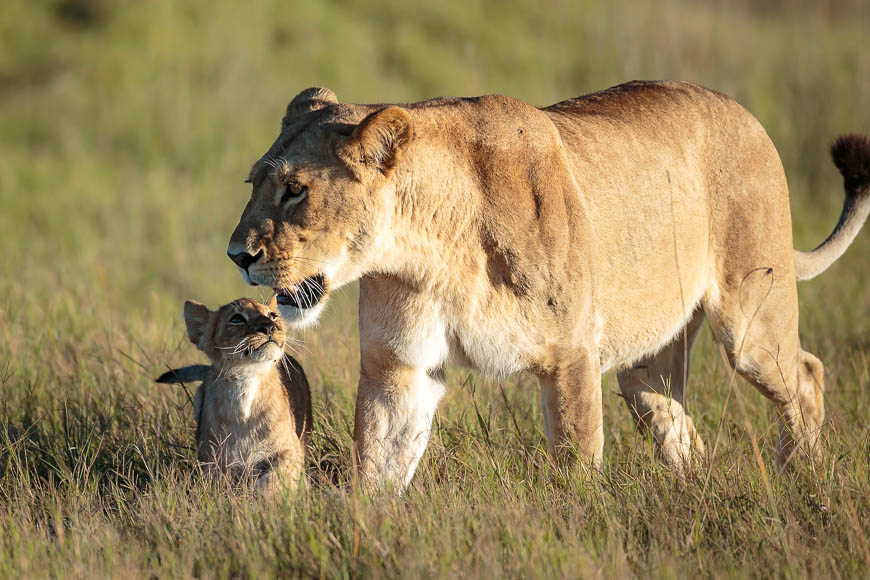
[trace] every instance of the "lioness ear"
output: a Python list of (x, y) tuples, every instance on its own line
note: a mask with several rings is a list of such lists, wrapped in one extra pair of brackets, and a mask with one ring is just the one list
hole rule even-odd
[(277, 294), (273, 294), (271, 298), (266, 302), (266, 306), (273, 311), (278, 309), (277, 308), (278, 304), (277, 303)]
[(386, 175), (396, 165), (402, 153), (413, 138), (413, 124), (409, 114), (403, 107), (391, 106), (369, 115), (357, 126), (349, 140), (343, 146), (343, 153), (353, 162), (359, 162), (374, 167)]
[(193, 300), (187, 300), (184, 305), (183, 313), (189, 338), (191, 342), (199, 347), (204, 336), (209, 322), (211, 312), (205, 305)]
[(331, 104), (336, 104), (339, 102), (337, 96), (331, 90), (321, 87), (312, 87), (304, 90), (291, 100), (287, 107), (285, 115), (282, 121), (282, 131), (288, 126), (305, 114), (309, 112), (321, 109)]

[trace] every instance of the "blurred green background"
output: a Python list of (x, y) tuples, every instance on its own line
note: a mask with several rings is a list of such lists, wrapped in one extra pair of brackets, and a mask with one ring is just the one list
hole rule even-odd
[[(655, 495), (615, 496), (585, 522), (592, 535), (579, 537), (543, 526), (548, 546), (525, 550), (528, 529), (493, 538), (443, 561), (436, 556), (461, 537), (472, 547), (480, 532), (464, 518), (524, 521), (541, 501), (586, 513), (585, 499), (565, 499), (565, 490), (546, 482), (503, 514), (503, 504), (472, 495), (494, 481), (491, 448), (517, 470), (511, 494), (543, 468), (543, 435), (533, 382), (521, 377), (475, 394), (465, 373), (453, 372), (435, 436), (414, 485), (457, 508), (450, 521), (421, 522), (405, 511), (373, 526), (375, 536), (398, 538), (426, 524), (443, 536), (415, 555), (388, 540), (351, 557), (347, 550), (359, 528), (339, 510), (312, 515), (301, 557), (308, 567), (284, 569), (267, 548), (249, 562), (246, 543), (220, 549), (201, 512), (191, 518), (190, 541), (158, 516), (174, 493), (150, 469), (189, 471), (191, 454), (172, 455), (166, 442), (189, 442), (190, 422), (183, 395), (150, 383), (167, 365), (201, 360), (184, 338), (180, 313), (185, 297), (217, 305), (244, 294), (266, 297), (245, 285), (223, 252), (250, 192), (242, 179), (277, 135), (286, 102), (306, 86), (326, 85), (346, 102), (407, 102), (445, 95), (507, 94), (541, 106), (633, 79), (683, 79), (732, 95), (759, 118), (780, 151), (791, 187), (796, 247), (810, 249), (831, 232), (842, 203), (842, 182), (826, 155), (829, 142), (842, 132), (870, 133), (870, 4), (867, 0), (537, 1), (454, 0), (438, 2), (339, 0), (308, 2), (252, 0), (242, 3), (193, 1), (1, 0), (0, 7), (0, 414), (5, 442), (0, 451), (0, 512), (7, 535), (0, 570), (73, 571), (193, 573), (196, 558), (175, 551), (193, 541), (228, 571), (318, 573), (341, 576), (368, 561), (367, 572), (443, 574), (470, 560), (478, 573), (551, 571), (566, 574), (572, 555), (584, 553), (594, 573), (645, 573), (688, 550), (694, 556), (670, 570), (716, 575), (720, 563), (753, 576), (762, 561), (774, 566), (783, 555), (758, 539), (769, 533), (793, 558), (791, 572), (870, 566), (867, 475), (868, 349), (870, 345), (870, 234), (863, 232), (847, 255), (820, 279), (801, 285), (803, 342), (827, 363), (831, 458), (861, 450), (861, 459), (842, 475), (833, 468), (811, 502), (829, 501), (836, 518), (811, 511), (801, 487), (781, 482), (783, 521), (799, 521), (786, 537), (773, 534), (755, 463), (739, 417), (726, 416), (727, 460), (735, 463), (694, 501), (660, 505)], [(355, 291), (352, 287), (335, 298), (320, 328), (302, 335), (306, 346), (299, 354), (313, 383), (316, 419), (325, 435), (315, 441), (314, 456), (332, 453), (346, 470), (358, 360)], [(705, 332), (694, 358), (689, 406), (709, 444), (717, 428), (730, 377)], [(605, 377), (606, 464), (622, 470), (636, 437), (611, 377)], [(756, 501), (743, 527), (728, 519), (734, 544), (720, 553), (721, 537), (697, 522), (736, 514), (728, 502), (701, 518), (694, 509), (731, 484)], [(776, 423), (761, 397), (747, 388), (745, 408), (768, 450)], [(131, 550), (120, 562), (87, 555), (92, 530), (101, 541)], [(439, 482), (460, 472), (469, 477), (469, 497), (444, 499), (452, 488)], [(504, 427), (502, 440), (467, 413), (472, 403), (483, 405), (482, 416)], [(685, 512), (685, 526), (656, 526), (654, 511)], [(73, 544), (59, 543), (49, 523), (69, 519)], [(472, 451), (449, 444), (459, 434), (488, 444)], [(656, 473), (651, 454), (644, 470), (625, 475), (625, 485)], [(835, 543), (831, 559), (807, 538)], [(641, 547), (641, 557), (615, 556), (614, 550)], [(255, 545), (273, 532), (247, 530)], [(240, 524), (234, 511), (213, 526)], [(520, 446), (508, 435), (514, 427), (525, 434)], [(625, 522), (646, 521), (645, 536)], [(832, 489), (850, 489), (842, 506)], [(134, 525), (133, 512), (150, 522), (154, 527)], [(331, 569), (322, 562), (334, 553), (342, 554)], [(418, 497), (409, 509), (433, 507)], [(447, 525), (467, 526), (453, 538)], [(625, 514), (637, 504), (651, 513)], [(520, 408), (519, 426), (507, 400)], [(482, 516), (479, 503), (498, 505)], [(325, 495), (309, 506), (332, 505)]]
[(733, 96), (761, 119), (781, 153), (795, 200), (797, 241), (804, 248), (826, 236), (839, 208), (839, 179), (826, 156), (827, 145), (839, 132), (870, 129), (870, 60), (867, 39), (870, 5), (866, 0), (819, 2), (588, 2), (478, 1), (421, 3), (356, 1), (215, 3), (211, 2), (114, 2), (94, 0), (34, 1), (5, 0), (0, 7), (0, 230), (3, 250), (3, 292), (45, 303), (68, 303), (80, 315), (88, 311), (82, 301), (135, 316), (152, 307), (154, 323), (166, 316), (164, 297), (195, 295), (214, 303), (245, 291), (222, 250), (249, 193), (241, 182), (251, 164), (275, 138), (284, 106), (303, 87), (324, 84), (348, 102), (402, 102), (444, 95), (509, 94), (540, 106), (636, 78), (690, 80)]
[(301, 88), (326, 85), (348, 102), (403, 102), (445, 95), (504, 93), (541, 106), (632, 79), (685, 79), (731, 94), (759, 118), (780, 150), (792, 190), (797, 247), (811, 248), (828, 234), (841, 206), (839, 177), (827, 158), (827, 144), (842, 131), (870, 131), (870, 4), (866, 0), (726, 2), (590, 2), (480, 1), (417, 3), (398, 1), (250, 2), (244, 3), (80, 0), (38, 1), (4, 0), (0, 5), (0, 233), (4, 258), (0, 267), (0, 319), (7, 333), (6, 349), (33, 346), (52, 330), (70, 341), (120, 328), (119, 341), (168, 339), (177, 327), (180, 301), (191, 296), (215, 305), (250, 291), (224, 256), (224, 247), (250, 192), (242, 182), (249, 168), (275, 138), (285, 105)]

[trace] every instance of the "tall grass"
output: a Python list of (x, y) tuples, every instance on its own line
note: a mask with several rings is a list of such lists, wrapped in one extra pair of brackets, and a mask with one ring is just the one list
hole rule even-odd
[[(828, 141), (845, 130), (870, 133), (870, 6), (864, 0), (817, 2), (532, 2), (367, 2), (363, 1), (210, 3), (4, 0), (0, 10), (0, 409), (0, 576), (245, 576), (281, 574), (331, 576), (658, 576), (862, 576), (870, 565), (870, 395), (865, 391), (870, 377), (870, 235), (863, 233), (843, 259), (818, 280), (801, 285), (803, 344), (827, 363), (826, 464), (784, 473), (771, 468), (776, 418), (755, 390), (738, 381), (726, 412), (730, 373), (705, 331), (695, 350), (687, 405), (709, 445), (722, 421), (722, 440), (712, 461), (680, 481), (657, 462), (650, 441), (635, 433), (612, 376), (604, 377), (606, 446), (603, 473), (589, 480), (558, 471), (547, 459), (535, 383), (527, 376), (495, 384), (463, 371), (452, 371), (428, 451), (406, 496), (373, 500), (348, 491), (353, 408), (358, 361), (354, 288), (336, 297), (321, 328), (306, 333), (300, 357), (312, 381), (317, 432), (311, 452), (308, 488), (269, 505), (202, 479), (194, 462), (191, 409), (183, 391), (150, 382), (169, 365), (198, 360), (183, 334), (179, 310), (188, 296), (216, 305), (249, 293), (222, 251), (247, 198), (246, 170), (274, 139), (286, 101), (307, 85), (326, 85), (347, 101), (410, 101), (446, 94), (506, 93), (542, 105), (635, 78), (682, 78), (731, 94), (757, 115), (780, 150), (790, 182), (797, 248), (811, 248), (828, 234), (840, 209), (841, 183), (825, 154)], [(758, 437), (769, 488), (746, 432), (747, 423)]]

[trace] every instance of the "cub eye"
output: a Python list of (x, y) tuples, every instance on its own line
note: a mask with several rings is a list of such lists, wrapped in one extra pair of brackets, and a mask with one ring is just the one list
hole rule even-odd
[(229, 324), (236, 325), (240, 325), (245, 323), (246, 321), (244, 317), (240, 314), (234, 314), (228, 321)]
[(283, 204), (293, 200), (297, 201), (302, 199), (309, 189), (297, 182), (291, 182), (286, 185), (285, 190), (281, 198), (281, 204)]

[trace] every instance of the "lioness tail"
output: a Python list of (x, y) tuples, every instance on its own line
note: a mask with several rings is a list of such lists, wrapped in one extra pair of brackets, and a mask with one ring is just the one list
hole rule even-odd
[(154, 380), (158, 383), (165, 383), (174, 384), (207, 380), (211, 367), (207, 365), (192, 365), (167, 371)]
[(839, 220), (834, 230), (826, 240), (814, 250), (810, 252), (794, 251), (794, 257), (797, 280), (808, 280), (823, 272), (842, 255), (857, 235), (870, 213), (870, 138), (860, 135), (852, 134), (838, 137), (831, 146), (830, 151), (834, 163), (844, 177), (845, 200)]

